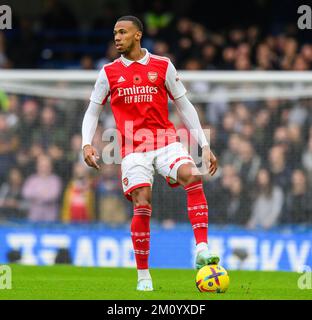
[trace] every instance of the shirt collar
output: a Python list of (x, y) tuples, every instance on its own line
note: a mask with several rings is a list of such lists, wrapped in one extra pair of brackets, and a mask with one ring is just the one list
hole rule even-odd
[(134, 60), (130, 60), (126, 58), (122, 55), (121, 54), (121, 59), (123, 63), (127, 66), (131, 65), (132, 63), (137, 62), (143, 65), (146, 65), (148, 63), (150, 54), (149, 53), (147, 49), (143, 48), (141, 49), (145, 50), (145, 54), (143, 58), (139, 60), (135, 61)]

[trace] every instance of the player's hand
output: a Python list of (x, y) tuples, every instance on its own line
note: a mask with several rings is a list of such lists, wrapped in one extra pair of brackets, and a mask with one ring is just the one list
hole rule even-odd
[(99, 170), (100, 166), (98, 165), (96, 161), (99, 159), (99, 156), (96, 149), (93, 146), (89, 145), (85, 145), (83, 148), (83, 153), (84, 159), (87, 165), (96, 169)]
[(209, 173), (212, 177), (215, 174), (218, 168), (218, 162), (216, 157), (211, 150), (209, 146), (204, 146), (202, 149), (202, 158), (205, 163), (206, 167), (209, 169)]

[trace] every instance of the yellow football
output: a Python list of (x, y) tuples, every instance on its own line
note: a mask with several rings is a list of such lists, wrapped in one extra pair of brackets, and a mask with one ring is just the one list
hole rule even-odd
[(226, 270), (222, 266), (218, 265), (207, 265), (198, 270), (196, 277), (196, 285), (199, 291), (203, 292), (224, 293), (228, 288), (229, 284), (229, 276)]

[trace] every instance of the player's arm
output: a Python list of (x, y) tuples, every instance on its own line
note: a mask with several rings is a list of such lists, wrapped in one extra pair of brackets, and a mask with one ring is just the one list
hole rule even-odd
[(192, 134), (193, 129), (196, 133), (194, 137), (202, 149), (202, 157), (211, 175), (214, 175), (217, 170), (218, 166), (217, 160), (215, 156), (211, 150), (199, 120), (199, 118), (196, 110), (192, 104), (186, 96), (186, 90), (179, 77), (175, 68), (171, 62), (169, 62), (167, 71), (166, 76), (166, 86), (172, 97), (183, 122)]
[(83, 153), (84, 159), (88, 166), (93, 167), (99, 170), (99, 166), (96, 161), (99, 157), (96, 149), (92, 146), (92, 142), (98, 123), (99, 116), (102, 109), (102, 105), (94, 102), (90, 101), (89, 105), (85, 113), (82, 124), (82, 141)]
[(103, 107), (109, 95), (109, 85), (107, 77), (103, 67), (103, 69), (100, 72), (91, 95), (89, 105), (85, 113), (82, 124), (82, 146), (84, 159), (88, 166), (93, 167), (99, 170), (99, 166), (96, 161), (100, 158), (97, 151), (92, 145), (92, 141), (98, 124), (98, 120)]
[(217, 170), (218, 166), (217, 160), (215, 156), (211, 150), (203, 130), (201, 125), (199, 119), (197, 112), (195, 108), (188, 99), (185, 95), (173, 101), (175, 104), (184, 124), (190, 131), (192, 133), (191, 129), (195, 130), (196, 133), (194, 137), (202, 149), (202, 157), (205, 162), (207, 168), (209, 168), (209, 174), (214, 175)]

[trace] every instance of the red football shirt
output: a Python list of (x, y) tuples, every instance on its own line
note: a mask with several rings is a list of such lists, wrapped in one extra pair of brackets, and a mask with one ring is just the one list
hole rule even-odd
[(140, 61), (131, 61), (122, 56), (111, 63), (104, 66), (99, 75), (90, 99), (92, 101), (104, 105), (110, 95), (111, 98), (110, 103), (115, 120), (121, 147), (121, 153), (122, 157), (133, 152), (145, 152), (157, 149), (176, 141), (177, 141), (176, 131), (171, 121), (169, 121), (168, 96), (172, 99), (177, 99), (187, 93), (177, 74), (176, 69), (168, 58), (161, 57), (150, 54), (145, 48), (146, 54)]

